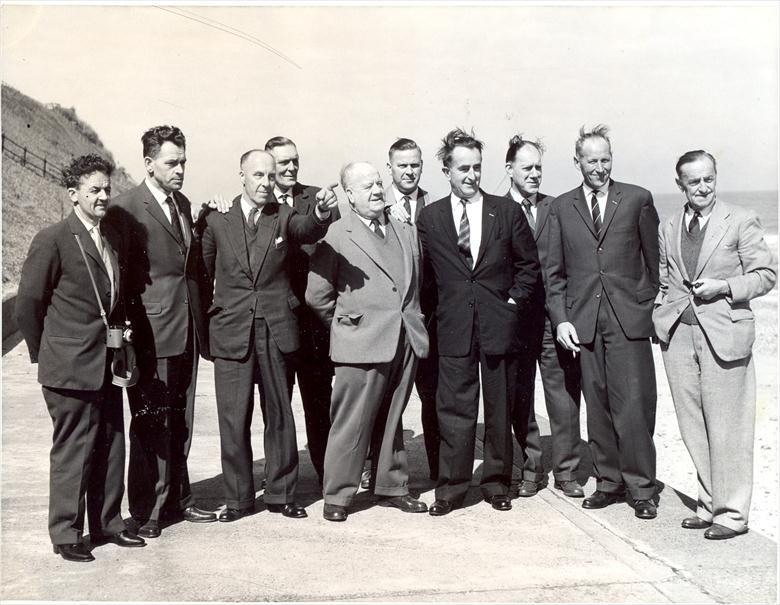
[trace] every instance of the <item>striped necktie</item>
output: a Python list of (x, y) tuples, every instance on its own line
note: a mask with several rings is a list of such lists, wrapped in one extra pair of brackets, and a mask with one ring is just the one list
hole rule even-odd
[(596, 232), (599, 236), (602, 226), (602, 220), (599, 206), (596, 194), (594, 191), (591, 196), (591, 212), (592, 218)]
[(470, 226), (466, 208), (467, 208), (467, 200), (461, 198), (460, 202), (463, 207), (459, 228), (458, 239), (457, 245), (461, 253), (466, 259), (470, 267), (473, 265), (473, 261), (470, 246)]

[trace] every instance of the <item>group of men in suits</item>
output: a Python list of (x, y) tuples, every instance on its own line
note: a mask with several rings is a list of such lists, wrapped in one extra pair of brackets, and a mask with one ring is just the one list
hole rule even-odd
[[(55, 553), (72, 562), (93, 560), (82, 538), (86, 500), (92, 542), (137, 547), (160, 535), (166, 522), (232, 522), (255, 512), (251, 428), (256, 384), (265, 428), (265, 507), (292, 519), (307, 517), (295, 496), (299, 462), (291, 399), (296, 374), (303, 402), (309, 453), (323, 491), (325, 520), (345, 521), (368, 457), (370, 486), (380, 505), (442, 517), (463, 504), (471, 482), (481, 390), (485, 425), (481, 488), (484, 499), (497, 511), (510, 511), (514, 431), (523, 466), (518, 495), (530, 498), (547, 484), (534, 405), (534, 376), (539, 364), (551, 430), (554, 484), (567, 497), (580, 498), (579, 399), (584, 394), (596, 491), (582, 501), (585, 509), (603, 508), (627, 498), (639, 519), (656, 518), (658, 501), (653, 436), (657, 393), (650, 339), (658, 336), (682, 434), (700, 477), (697, 515), (682, 521), (684, 529), (706, 529), (705, 538), (725, 539), (746, 533), (751, 491), (755, 382), (751, 353), (755, 332), (749, 301), (774, 287), (777, 269), (754, 213), (716, 199), (716, 159), (702, 150), (685, 153), (675, 166), (686, 206), (662, 226), (648, 190), (611, 179), (612, 149), (606, 126), (579, 132), (573, 160), (583, 184), (555, 199), (541, 193), (543, 145), (514, 136), (505, 155), (510, 190), (499, 198), (480, 189), (483, 143), (460, 128), (445, 135), (437, 154), (451, 193), (434, 203), (419, 186), (423, 154), (415, 141), (401, 138), (390, 147), (387, 164), (393, 183), (385, 190), (377, 168), (366, 162), (348, 162), (339, 176), (350, 210), (341, 218), (333, 185), (320, 189), (298, 184), (299, 154), (293, 141), (278, 136), (240, 156), (241, 193), (230, 202), (220, 198), (194, 221), (191, 205), (182, 193), (187, 141), (176, 126), (153, 127), (142, 136), (146, 180), (109, 204), (111, 165), (95, 155), (77, 158), (64, 175), (74, 213), (35, 236), (22, 272), (16, 312), (53, 421), (49, 530)], [(193, 402), (199, 355), (214, 361), (225, 505), (219, 515), (196, 507), (186, 467), (194, 420)], [(415, 384), (421, 400), (426, 452), (436, 499), (430, 507), (408, 493), (409, 467), (403, 440), (402, 416)], [(127, 386), (131, 413), (128, 494), (132, 524), (126, 528), (119, 511), (124, 490), (124, 432), (119, 384)], [(123, 350), (109, 334), (119, 324), (120, 340), (135, 341), (139, 373), (137, 384), (117, 376)]]

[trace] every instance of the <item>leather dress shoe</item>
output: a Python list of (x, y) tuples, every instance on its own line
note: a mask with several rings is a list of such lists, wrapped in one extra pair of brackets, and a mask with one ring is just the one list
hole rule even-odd
[(704, 538), (711, 540), (721, 540), (730, 539), (743, 534), (747, 533), (748, 530), (747, 526), (740, 530), (733, 530), (717, 523), (713, 523), (704, 533)]
[(214, 512), (201, 510), (195, 506), (189, 506), (182, 511), (182, 518), (186, 521), (196, 523), (205, 523), (214, 522), (217, 520), (217, 516)]
[(366, 470), (362, 472), (360, 483), (360, 487), (364, 489), (369, 489), (372, 475), (370, 470)]
[(539, 484), (533, 481), (529, 480), (522, 480), (518, 485), (518, 497), (531, 497), (537, 494), (540, 488)]
[(500, 495), (495, 495), (485, 498), (485, 501), (491, 504), (492, 508), (499, 511), (508, 511), (512, 509), (511, 499), (506, 495), (498, 494)]
[(267, 510), (272, 513), (280, 513), (284, 516), (290, 518), (304, 518), (308, 516), (304, 507), (295, 503), (287, 503), (285, 504), (266, 504)]
[(137, 535), (143, 538), (158, 538), (161, 534), (161, 530), (158, 521), (154, 520), (147, 520), (144, 524), (140, 526), (138, 530)]
[(336, 522), (341, 522), (346, 521), (348, 514), (345, 506), (330, 504), (325, 503), (323, 509), (323, 518), (326, 520)]
[(584, 492), (581, 486), (575, 481), (572, 480), (568, 481), (555, 481), (554, 485), (555, 489), (561, 490), (566, 497), (573, 498), (580, 498), (584, 497)]
[(610, 493), (597, 490), (590, 496), (585, 498), (581, 506), (586, 509), (601, 509), (618, 502), (624, 499), (624, 494), (620, 493)]
[(394, 507), (406, 513), (424, 513), (428, 511), (428, 507), (423, 501), (416, 499), (409, 495), (403, 495), (405, 496), (385, 497), (379, 498), (378, 505), (388, 507)]
[(142, 547), (146, 545), (146, 542), (141, 538), (132, 534), (126, 529), (115, 534), (108, 536), (99, 535), (94, 537), (90, 540), (93, 545), (99, 545), (108, 543), (112, 543), (121, 547)]
[(53, 552), (60, 555), (64, 560), (75, 562), (87, 562), (94, 561), (94, 556), (89, 551), (83, 543), (77, 543), (73, 544), (58, 544), (53, 545)]
[(254, 511), (254, 507), (250, 505), (250, 507), (238, 509), (234, 508), (226, 508), (219, 513), (218, 520), (220, 522), (233, 522), (252, 514)]
[(428, 512), (431, 516), (443, 516), (449, 514), (453, 509), (452, 503), (446, 500), (438, 499), (429, 507)]
[(657, 506), (650, 500), (636, 500), (634, 503), (635, 517), (642, 519), (654, 519), (657, 515)]
[(712, 522), (706, 521), (696, 516), (684, 518), (681, 523), (681, 527), (685, 529), (692, 529), (696, 530), (709, 528), (712, 524)]

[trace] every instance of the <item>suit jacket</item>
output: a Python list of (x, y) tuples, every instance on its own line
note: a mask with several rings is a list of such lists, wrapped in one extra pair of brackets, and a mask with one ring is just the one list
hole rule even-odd
[[(209, 281), (213, 288), (213, 302), (208, 310), (211, 356), (225, 359), (241, 359), (247, 356), (251, 342), (252, 324), (256, 316), (265, 318), (274, 341), (283, 353), (291, 353), (299, 348), (298, 320), (294, 311), (301, 304), (291, 288), (287, 259), (289, 251), (295, 245), (314, 243), (324, 235), (328, 227), (327, 222), (319, 222), (314, 214), (301, 215), (288, 206), (272, 202), (263, 207), (258, 221), (254, 252), (247, 249), (245, 234), (245, 221), (238, 195), (229, 211), (224, 214), (213, 212), (202, 215), (199, 221), (199, 231), (202, 227), (202, 255)], [(250, 266), (250, 254), (254, 257), (255, 266)]]
[[(418, 187), (417, 192), (417, 204), (413, 224), (416, 224), (417, 221), (423, 208), (431, 203), (429, 194), (423, 189)], [(386, 207), (392, 206), (400, 200), (396, 199), (394, 190), (391, 184), (385, 190)]]
[[(537, 213), (533, 235), (537, 247), (537, 251), (541, 268), (545, 267), (547, 261), (548, 247), (550, 207), (555, 197), (539, 192), (537, 195)], [(540, 307), (544, 307), (546, 298), (545, 293), (544, 277), (545, 272), (540, 270), (531, 300), (532, 305), (536, 310)], [(515, 204), (517, 204), (509, 191), (504, 196)], [(524, 210), (523, 217), (527, 220)]]
[(650, 192), (640, 187), (610, 180), (608, 195), (600, 236), (596, 235), (588, 202), (584, 198), (581, 186), (556, 198), (551, 205), (547, 259), (545, 266), (547, 290), (547, 307), (554, 325), (569, 321), (574, 325), (580, 342), (588, 343), (594, 340), (599, 305), (602, 292), (608, 297), (624, 333), (630, 339), (648, 338), (654, 335), (651, 317), (653, 302), (659, 288), (658, 269), (658, 217)]
[[(662, 342), (668, 343), (672, 329), (689, 303), (716, 354), (723, 361), (734, 361), (750, 355), (755, 336), (754, 320), (749, 301), (770, 291), (776, 283), (777, 274), (776, 261), (763, 238), (763, 232), (756, 215), (752, 210), (732, 205), (718, 199), (713, 207), (704, 236), (695, 275), (688, 275), (682, 258), (681, 239), (684, 226), (684, 208), (663, 223), (659, 232), (660, 264), (660, 288), (653, 313), (653, 320), (657, 335)], [(691, 282), (702, 278), (725, 279), (728, 283), (732, 294), (718, 296), (707, 301), (695, 297), (683, 283), (684, 278)]]
[[(288, 263), (290, 280), (294, 294), (300, 301), (304, 301), (309, 267), (309, 260), (315, 248), (315, 244), (303, 244), (294, 246), (288, 250)], [(292, 188), (293, 202), (293, 209), (300, 215), (312, 215), (316, 206), (316, 195), (321, 188), (296, 183)], [(331, 209), (331, 215), (326, 223), (331, 224), (340, 218), (338, 207)]]
[(427, 356), (429, 343), (419, 302), (420, 273), (419, 245), (412, 226), (389, 217), (388, 220), (398, 237), (403, 253), (404, 277), (402, 282), (396, 282), (380, 261), (379, 242), (354, 213), (350, 212), (332, 225), (324, 239), (318, 244), (312, 259), (306, 295), (306, 302), (330, 328), (330, 354), (333, 362), (356, 364), (391, 362), (395, 356), (402, 327), (415, 354), (423, 358)]
[(480, 346), (483, 353), (499, 356), (521, 350), (519, 319), (527, 310), (537, 284), (539, 261), (533, 235), (518, 203), (483, 193), (482, 236), (480, 249), (473, 268), (467, 266), (457, 248), (458, 233), (454, 221), (449, 195), (424, 208), (416, 224), (426, 264), (424, 272), (427, 291), (435, 290), (437, 301), (435, 312), (439, 354), (446, 356), (466, 356), (470, 350), (475, 313), (478, 323)]
[(200, 243), (194, 233), (190, 202), (182, 193), (175, 193), (180, 214), (187, 228), (183, 231), (187, 243), (184, 247), (176, 240), (172, 226), (146, 184), (143, 182), (134, 188), (116, 197), (110, 206), (105, 220), (127, 234), (130, 258), (128, 276), (128, 309), (134, 326), (139, 350), (158, 358), (180, 355), (185, 351), (189, 323), (192, 319), (201, 354), (207, 357), (208, 349), (203, 288), (205, 277), (200, 252)]
[(125, 318), (124, 298), (125, 294), (126, 248), (120, 234), (109, 225), (101, 222), (101, 230), (111, 258), (116, 293), (113, 309), (111, 305), (111, 287), (108, 274), (93, 240), (76, 214), (72, 212), (66, 219), (44, 229), (34, 237), (23, 267), (15, 307), (16, 320), (28, 346), (31, 361), (38, 364), (38, 381), (46, 387), (95, 391), (103, 388), (107, 361), (106, 332), (87, 267), (75, 237), (79, 236), (110, 323), (123, 325)]

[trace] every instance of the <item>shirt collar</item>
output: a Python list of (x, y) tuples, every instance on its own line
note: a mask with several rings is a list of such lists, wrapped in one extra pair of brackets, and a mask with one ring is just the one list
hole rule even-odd
[(285, 193), (282, 192), (278, 187), (279, 186), (275, 186), (274, 189), (274, 194), (276, 198), (279, 203), (283, 203), (281, 199), (283, 195), (287, 195), (289, 200), (293, 199), (292, 188)]
[[(478, 191), (476, 195), (469, 199), (465, 200), (468, 205), (477, 204), (481, 203), (483, 198), (481, 191)], [(465, 199), (459, 197), (453, 193), (451, 193), (450, 198), (453, 208), (457, 208), (461, 207), (461, 199)]]
[[(169, 194), (165, 192), (153, 181), (148, 177), (146, 177), (144, 182), (156, 200), (160, 205), (164, 204)], [(169, 195), (173, 195), (172, 193)]]
[[(704, 220), (708, 219), (715, 207), (717, 203), (717, 197), (708, 208), (706, 214), (700, 212), (700, 217)], [(689, 203), (685, 203), (685, 214), (688, 216), (692, 216), (695, 210), (695, 209), (691, 207)]]
[[(352, 210), (355, 216), (364, 224), (370, 228), (371, 222), (375, 219), (370, 219), (363, 216), (353, 209)], [(382, 215), (376, 219), (382, 226), (386, 225), (387, 221), (385, 216)]]
[(252, 208), (257, 208), (259, 212), (262, 208), (257, 206), (253, 202), (248, 199), (244, 193), (242, 193), (240, 202), (243, 215), (247, 219)]
[(417, 200), (418, 196), (418, 187), (413, 192), (409, 194), (405, 194), (400, 191), (394, 183), (392, 185), (392, 189), (395, 196), (396, 201), (402, 201), (404, 196), (408, 196), (412, 200)]
[(592, 193), (596, 192), (597, 199), (601, 198), (607, 195), (609, 185), (605, 184), (604, 186), (599, 189), (594, 189), (589, 186), (583, 182), (582, 188), (585, 196), (586, 200), (590, 199)]
[(523, 197), (521, 193), (517, 191), (514, 187), (510, 187), (510, 195), (515, 202), (521, 203), (527, 199), (534, 208), (537, 204), (538, 194), (533, 194), (527, 198)]
[(92, 234), (92, 230), (97, 227), (99, 233), (99, 220), (97, 225), (93, 225), (86, 217), (83, 213), (79, 205), (74, 205), (74, 210), (76, 215), (90, 234)]

